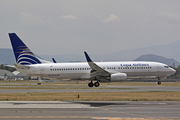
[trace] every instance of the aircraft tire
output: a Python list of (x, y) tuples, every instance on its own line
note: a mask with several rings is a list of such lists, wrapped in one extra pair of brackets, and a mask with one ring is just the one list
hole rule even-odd
[(161, 85), (161, 81), (158, 81), (158, 85)]
[(89, 87), (93, 87), (93, 83), (91, 82), (89, 83), (88, 84)]
[(100, 83), (99, 82), (95, 82), (94, 85), (95, 87), (99, 87), (100, 85)]

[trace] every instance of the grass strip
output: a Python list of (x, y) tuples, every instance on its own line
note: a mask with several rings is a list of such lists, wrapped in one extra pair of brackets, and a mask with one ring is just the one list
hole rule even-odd
[[(171, 92), (69, 92), (51, 93), (0, 93), (0, 100), (3, 101), (26, 101), (180, 101), (180, 91), (173, 91)], [(76, 97), (79, 95), (79, 98)]]

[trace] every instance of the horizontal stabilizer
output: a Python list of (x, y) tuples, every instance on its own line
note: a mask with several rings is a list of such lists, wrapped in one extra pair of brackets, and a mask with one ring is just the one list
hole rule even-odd
[(14, 66), (18, 69), (29, 69), (31, 67), (28, 66), (15, 63), (14, 62)]
[(6, 67), (15, 68), (15, 66), (11, 65), (3, 65)]

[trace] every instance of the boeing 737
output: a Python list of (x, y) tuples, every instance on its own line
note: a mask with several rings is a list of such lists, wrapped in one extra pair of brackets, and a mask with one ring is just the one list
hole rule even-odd
[(17, 70), (28, 75), (46, 78), (55, 79), (62, 80), (60, 79), (82, 80), (89, 80), (88, 86), (91, 87), (96, 86), (94, 87), (98, 87), (100, 86), (100, 82), (118, 82), (123, 81), (128, 79), (126, 78), (141, 78), (154, 77), (158, 79), (158, 84), (162, 84), (161, 83), (160, 79), (171, 75), (175, 73), (176, 71), (165, 64), (157, 62), (140, 61), (136, 61), (114, 62), (93, 62), (89, 56), (86, 52), (84, 52), (87, 62), (73, 63), (56, 63), (56, 61), (52, 62), (47, 61), (40, 58), (31, 52), (31, 51), (22, 41), (15, 33), (9, 33), (10, 40), (11, 42), (15, 57), (17, 63), (14, 64)]

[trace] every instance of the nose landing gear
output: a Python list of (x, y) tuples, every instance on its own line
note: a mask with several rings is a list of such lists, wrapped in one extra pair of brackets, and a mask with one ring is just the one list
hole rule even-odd
[(91, 87), (96, 86), (94, 87), (99, 87), (100, 85), (100, 83), (98, 81), (93, 84), (92, 80), (89, 84), (88, 82), (88, 86)]
[(161, 85), (161, 82), (159, 77), (158, 76), (158, 80), (157, 84), (160, 85)]
[(159, 82), (156, 84), (161, 85), (161, 81), (157, 81)]

